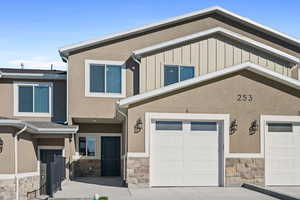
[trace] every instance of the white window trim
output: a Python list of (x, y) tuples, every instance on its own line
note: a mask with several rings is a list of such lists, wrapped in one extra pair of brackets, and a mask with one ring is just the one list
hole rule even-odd
[(194, 77), (192, 78), (195, 78), (196, 72), (195, 73), (196, 67), (191, 65), (175, 64), (164, 64), (163, 68), (162, 69), (163, 73), (163, 77), (162, 79), (163, 81), (162, 86), (165, 87), (163, 86), (167, 86), (169, 85), (165, 85), (165, 81), (164, 76), (165, 78), (164, 74), (165, 76), (165, 67), (168, 66), (174, 66), (178, 68), (178, 82), (175, 83), (183, 82), (181, 81), (180, 80), (180, 67), (193, 67), (194, 71)]
[[(118, 61), (100, 60), (85, 60), (85, 96), (88, 97), (98, 97), (117, 98), (122, 98), (126, 97), (126, 72), (125, 61)], [(90, 92), (90, 66), (91, 64), (114, 65), (120, 65), (122, 69), (121, 72), (121, 76), (122, 80), (121, 85), (121, 92), (120, 94), (116, 93), (104, 93), (94, 92)], [(106, 72), (105, 75), (106, 77)]]
[[(33, 117), (52, 117), (53, 115), (53, 83), (51, 82), (14, 82), (14, 116)], [(19, 86), (45, 86), (49, 87), (49, 111), (48, 113), (34, 112), (19, 112)]]

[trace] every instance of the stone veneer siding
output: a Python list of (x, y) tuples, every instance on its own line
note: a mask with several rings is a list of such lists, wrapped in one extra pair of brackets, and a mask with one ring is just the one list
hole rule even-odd
[[(24, 200), (33, 199), (34, 197), (34, 193), (28, 195), (28, 198), (27, 196), (28, 192), (31, 192), (35, 190), (39, 189), (40, 181), (40, 176), (28, 176), (30, 177), (20, 178), (19, 181), (19, 198), (20, 200)], [(0, 180), (0, 200), (12, 200), (16, 199), (15, 192), (16, 187), (15, 186), (15, 179), (7, 179), (5, 180)], [(37, 192), (37, 195), (39, 195), (39, 192)]]
[(264, 177), (265, 170), (264, 167), (264, 158), (226, 158), (226, 164), (225, 175), (226, 173), (225, 181), (225, 185), (228, 186), (239, 186), (243, 184), (244, 183), (251, 183), (255, 184), (264, 185), (265, 180)]
[(72, 166), (73, 164), (73, 170), (72, 174), (74, 174), (76, 178), (77, 177), (85, 177), (90, 176), (97, 177), (101, 176), (101, 163), (100, 159), (80, 159), (76, 161), (73, 161)]
[(127, 160), (127, 177), (126, 181), (129, 187), (135, 186), (148, 187), (149, 185), (149, 158), (132, 158), (128, 157)]

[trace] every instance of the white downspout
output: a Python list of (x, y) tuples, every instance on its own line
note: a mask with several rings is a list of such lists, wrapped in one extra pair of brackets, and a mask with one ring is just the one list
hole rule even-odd
[(126, 180), (127, 173), (126, 172), (126, 162), (127, 158), (128, 146), (127, 142), (128, 140), (128, 118), (126, 114), (123, 111), (122, 112), (118, 106), (117, 110), (125, 119), (125, 142), (124, 140), (125, 146), (125, 153), (124, 151), (125, 155), (124, 153), (125, 156), (123, 158), (123, 176), (124, 174), (123, 180)]
[(14, 173), (16, 184), (16, 200), (19, 200), (19, 186), (18, 169), (18, 143), (17, 145), (18, 140), (18, 136), (22, 133), (27, 129), (27, 125), (25, 124), (23, 128), (16, 133), (15, 132), (14, 139), (14, 145), (15, 157), (14, 155), (15, 163), (15, 168)]
[(141, 76), (141, 61), (140, 61), (136, 58), (134, 53), (132, 51), (132, 55), (131, 56), (134, 61), (139, 65), (139, 93), (141, 93), (141, 83), (142, 85)]

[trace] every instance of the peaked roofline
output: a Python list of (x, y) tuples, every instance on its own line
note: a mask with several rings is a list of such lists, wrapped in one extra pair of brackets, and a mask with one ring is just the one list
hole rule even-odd
[(248, 70), (254, 72), (263, 76), (279, 82), (297, 89), (300, 89), (300, 81), (291, 78), (280, 74), (265, 68), (259, 65), (250, 62), (246, 62), (241, 64), (232, 66), (221, 70), (197, 77), (167, 86), (137, 95), (126, 98), (119, 101), (117, 103), (121, 108), (125, 108), (132, 104), (146, 100), (155, 97), (174, 91), (194, 85), (203, 82), (222, 76), (243, 70)]
[(266, 26), (254, 21), (250, 19), (236, 14), (223, 8), (218, 6), (214, 6), (206, 9), (199, 10), (179, 16), (173, 17), (157, 22), (146, 25), (136, 28), (121, 32), (105, 36), (84, 41), (69, 45), (63, 47), (59, 49), (60, 56), (64, 59), (68, 56), (70, 52), (95, 45), (101, 44), (107, 42), (126, 37), (136, 34), (159, 28), (165, 26), (184, 21), (201, 16), (213, 13), (217, 13), (226, 16), (235, 21), (241, 22), (249, 26), (259, 30), (265, 33), (273, 36), (277, 38), (285, 41), (293, 45), (300, 47), (300, 39), (289, 36), (286, 34)]
[(151, 46), (141, 49), (133, 51), (133, 53), (136, 57), (140, 58), (143, 54), (151, 52), (172, 46), (178, 44), (192, 40), (202, 37), (218, 33), (231, 38), (240, 42), (251, 46), (259, 49), (265, 52), (273, 54), (278, 56), (285, 60), (287, 60), (294, 63), (299, 63), (300, 59), (292, 55), (286, 53), (282, 51), (276, 49), (268, 45), (259, 42), (229, 30), (220, 27), (216, 27), (216, 28), (209, 29), (205, 31), (203, 31), (182, 37), (172, 40), (155, 45)]

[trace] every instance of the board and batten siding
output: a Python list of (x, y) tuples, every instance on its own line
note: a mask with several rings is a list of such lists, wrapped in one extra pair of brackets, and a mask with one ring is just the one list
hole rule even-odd
[(141, 58), (140, 77), (141, 75), (140, 90), (141, 93), (160, 88), (164, 86), (164, 65), (178, 65), (195, 66), (195, 76), (198, 76), (217, 71), (221, 69), (249, 61), (262, 66), (279, 73), (291, 77), (291, 63), (279, 59), (272, 55), (267, 54), (258, 50), (230, 40), (222, 37), (215, 36), (213, 37), (207, 38), (164, 50), (147, 55)]

